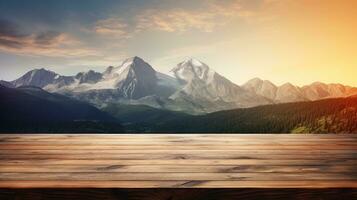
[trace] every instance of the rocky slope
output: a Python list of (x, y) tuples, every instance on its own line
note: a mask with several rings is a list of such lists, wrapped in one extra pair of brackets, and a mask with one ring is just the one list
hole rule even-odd
[(99, 107), (103, 107), (111, 103), (115, 103), (135, 105), (145, 105), (160, 109), (164, 109), (177, 111), (181, 111), (193, 114), (199, 114), (237, 108), (243, 108), (269, 104), (304, 101), (311, 101), (328, 98), (345, 97), (357, 94), (357, 88), (346, 86), (339, 84), (326, 84), (317, 82), (306, 86), (300, 87), (287, 83), (280, 86), (275, 85), (269, 81), (256, 78), (249, 81), (245, 84), (240, 86), (232, 82), (216, 72), (206, 64), (196, 59), (188, 59), (180, 63), (171, 70), (171, 75), (167, 75), (156, 71), (152, 66), (139, 57), (133, 57), (125, 60), (118, 66), (111, 66), (101, 73), (90, 70), (86, 72), (81, 72), (74, 76), (63, 76), (54, 72), (43, 69), (32, 70), (21, 77), (11, 82), (1, 81), (0, 85), (4, 85), (8, 87), (35, 86), (51, 92), (63, 94), (91, 103)]

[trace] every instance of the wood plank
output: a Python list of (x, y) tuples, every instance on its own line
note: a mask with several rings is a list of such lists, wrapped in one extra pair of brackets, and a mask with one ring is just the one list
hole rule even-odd
[(221, 141), (239, 141), (254, 140), (258, 141), (271, 140), (277, 139), (283, 141), (293, 141), (298, 139), (302, 139), (308, 141), (353, 141), (357, 139), (356, 135), (343, 135), (341, 136), (337, 135), (331, 138), (331, 135), (326, 135), (330, 137), (326, 137), (323, 135), (313, 135), (287, 134), (283, 135), (275, 134), (266, 134), (258, 135), (254, 134), (250, 135), (234, 134), (229, 135), (221, 134), (223, 135), (218, 134), (208, 135), (207, 134), (197, 135), (176, 134), (170, 135), (144, 135), (140, 134), (122, 135), (121, 134), (117, 135), (67, 135), (59, 134), (40, 136), (30, 136), (26, 135), (20, 136), (7, 136), (2, 134), (0, 137), (2, 141), (10, 142), (33, 141), (31, 142), (40, 141), (57, 141), (64, 140), (68, 141), (89, 140), (94, 140), (103, 141), (115, 139), (119, 139), (119, 138), (123, 141), (137, 140), (166, 141), (198, 141), (196, 140), (205, 141), (212, 141), (216, 140)]
[(268, 188), (296, 188), (357, 187), (357, 154), (356, 150), (357, 140), (356, 135), (278, 135), (266, 134), (242, 135), (220, 134), (158, 134), (140, 135), (126, 134), (120, 135), (106, 134), (102, 135), (78, 134), (51, 135), (45, 134), (36, 135), (2, 134), (0, 138), (0, 187), (18, 188), (27, 187), (33, 188), (40, 187), (115, 187), (130, 188), (134, 187), (161, 188), (243, 188), (247, 187)]
[(282, 166), (289, 165), (294, 165), (315, 166), (327, 164), (336, 165), (348, 165), (357, 166), (357, 160), (341, 159), (337, 159), (331, 158), (329, 159), (321, 159), (301, 160), (293, 159), (289, 160), (273, 159), (268, 159), (264, 160), (260, 159), (219, 159), (215, 160), (207, 159), (203, 160), (185, 159), (181, 159), (167, 160), (163, 159), (157, 160), (153, 159), (139, 160), (103, 160), (99, 159), (93, 160), (87, 160), (83, 159), (79, 160), (52, 159), (36, 160), (26, 159), (28, 160), (2, 160), (1, 163), (2, 166), (7, 165), (31, 165), (35, 166), (40, 165), (180, 165), (220, 165), (218, 166), (227, 165), (278, 165)]
[(318, 145), (314, 144), (306, 145), (308, 144), (300, 145), (288, 145), (284, 144), (276, 145), (269, 144), (253, 145), (197, 145), (189, 145), (185, 144), (165, 146), (159, 145), (121, 145), (87, 145), (89, 146), (81, 145), (35, 145), (29, 144), (25, 145), (21, 144), (0, 144), (0, 150), (64, 150), (68, 149), (75, 150), (148, 150), (146, 149), (155, 150), (209, 150), (213, 149), (218, 150), (250, 150), (254, 149), (265, 150), (307, 150), (305, 149), (314, 150), (355, 150), (357, 146), (353, 145)]
[(0, 160), (22, 160), (31, 159), (35, 160), (52, 159), (77, 160), (94, 160), (98, 159), (107, 160), (127, 160), (134, 159), (132, 160), (161, 159), (167, 160), (178, 159), (188, 159), (186, 160), (195, 159), (197, 160), (202, 159), (250, 159), (287, 159), (285, 160), (294, 159), (328, 159), (332, 157), (338, 159), (350, 159), (357, 160), (357, 154), (317, 154), (302, 154), (295, 155), (287, 154), (278, 154), (268, 155), (263, 152), (258, 154), (246, 153), (248, 154), (240, 153), (227, 154), (225, 153), (209, 153), (205, 154), (195, 153), (180, 154), (178, 153), (172, 152), (168, 154), (147, 154), (143, 153), (137, 154), (37, 154), (26, 154), (4, 155), (0, 154)]
[(304, 138), (308, 139), (319, 138), (323, 139), (324, 138), (357, 138), (357, 135), (353, 134), (296, 134), (292, 134), (286, 133), (288, 134), (279, 133), (281, 134), (257, 133), (259, 134), (249, 133), (242, 134), (236, 133), (228, 133), (230, 134), (221, 133), (217, 134), (213, 133), (201, 133), (191, 134), (183, 133), (177, 134), (157, 133), (159, 134), (152, 133), (144, 134), (140, 133), (136, 133), (125, 134), (121, 133), (117, 134), (114, 133), (110, 134), (84, 134), (86, 133), (80, 134), (47, 134), (43, 133), (39, 134), (26, 134), (28, 133), (20, 134), (22, 133), (14, 134), (0, 134), (0, 137), (5, 137), (16, 138), (20, 137), (33, 138), (39, 138), (43, 139), (48, 138), (87, 138), (85, 137), (94, 138), (117, 138), (119, 137), (124, 139), (127, 138), (188, 138), (258, 138), (256, 137), (263, 138), (277, 138), (281, 139), (286, 138)]
[(290, 150), (286, 149), (284, 150), (280, 149), (268, 150), (261, 151), (263, 150), (259, 149), (260, 150), (250, 149), (226, 150), (222, 149), (218, 150), (213, 148), (205, 150), (198, 149), (180, 150), (182, 149), (168, 150), (157, 149), (153, 150), (148, 148), (144, 150), (141, 149), (139, 150), (85, 150), (79, 149), (75, 150), (71, 149), (55, 150), (49, 150), (45, 149), (41, 150), (1, 150), (0, 155), (19, 155), (23, 154), (40, 155), (66, 155), (89, 154), (99, 154), (104, 155), (117, 154), (140, 154), (145, 153), (145, 155), (156, 154), (167, 154), (165, 155), (174, 154), (218, 154), (225, 153), (223, 154), (242, 155), (255, 155), (260, 154), (279, 155), (283, 155), (287, 154), (292, 155), (304, 155), (308, 154), (320, 155), (328, 154), (329, 155), (340, 154), (347, 155), (345, 154), (357, 155), (356, 151), (352, 149), (348, 150), (326, 150), (314, 149), (316, 150), (305, 149), (304, 151), (292, 149), (294, 150)]
[(94, 181), (60, 181), (0, 181), (0, 188), (270, 188), (268, 189), (275, 188), (303, 188), (307, 189), (328, 188), (357, 188), (357, 181), (342, 181), (338, 180), (332, 181), (284, 181), (199, 181), (194, 182), (192, 181), (107, 181), (109, 180), (102, 181), (98, 180)]
[[(206, 142), (230, 142), (247, 141), (251, 140), (262, 142), (267, 141), (272, 143), (276, 140), (287, 142), (297, 142), (302, 139), (306, 142), (332, 142), (336, 141), (341, 142), (354, 142), (357, 138), (356, 136), (352, 135), (339, 135), (331, 136), (330, 134), (326, 135), (312, 135), (298, 134), (286, 136), (287, 135), (273, 134), (261, 134), (245, 135), (223, 134), (209, 135), (205, 134), (199, 135), (180, 134), (164, 135), (134, 135), (120, 135), (120, 141), (125, 142), (135, 142), (139, 143), (144, 142), (193, 142), (197, 141)], [(44, 135), (36, 136), (21, 135), (23, 136), (0, 135), (0, 142), (60, 142), (65, 140), (67, 142), (96, 141), (107, 142), (119, 138), (115, 135)]]
[(146, 173), (150, 172), (157, 173), (163, 172), (172, 173), (183, 173), (187, 172), (196, 173), (200, 172), (213, 173), (225, 173), (229, 172), (250, 173), (306, 173), (314, 172), (319, 173), (347, 173), (357, 168), (353, 165), (317, 165), (313, 166), (299, 165), (288, 165), (284, 166), (278, 165), (189, 165), (191, 164), (181, 165), (174, 164), (170, 165), (78, 165), (72, 164), (74, 165), (0, 165), (0, 172), (7, 173), (29, 173), (33, 172), (36, 173), (69, 172), (109, 172), (107, 173), (116, 172), (126, 172), (131, 173), (135, 172), (142, 173)]
[(118, 139), (116, 140), (97, 141), (93, 140), (69, 141), (64, 140), (52, 141), (44, 142), (46, 141), (40, 141), (8, 142), (4, 141), (0, 143), (8, 145), (12, 144), (23, 145), (42, 145), (47, 146), (60, 145), (58, 146), (68, 145), (72, 146), (77, 145), (120, 145), (124, 146), (137, 145), (150, 146), (155, 145), (166, 146), (170, 146), (182, 144), (195, 146), (220, 145), (233, 145), (231, 146), (238, 145), (301, 145), (299, 146), (308, 145), (346, 145), (351, 146), (355, 145), (355, 141), (304, 141), (299, 140), (293, 141), (279, 141), (281, 140), (269, 141), (265, 140), (261, 141), (256, 140), (240, 141), (241, 142), (233, 141), (198, 141), (200, 140), (195, 141), (191, 140), (183, 141), (174, 141), (176, 140), (168, 141), (123, 141)]
[(56, 180), (69, 181), (95, 181), (99, 180), (104, 181), (104, 180), (113, 181), (145, 181), (149, 180), (168, 181), (172, 180), (183, 181), (221, 181), (228, 180), (264, 181), (286, 181), (319, 180), (352, 180), (357, 181), (357, 174), (353, 173), (168, 173), (164, 172), (156, 173), (105, 173), (101, 172), (89, 173), (80, 172), (70, 173), (39, 173), (33, 172), (35, 173), (0, 173), (0, 181), (21, 181), (28, 180), (45, 181), (47, 180), (52, 181)]

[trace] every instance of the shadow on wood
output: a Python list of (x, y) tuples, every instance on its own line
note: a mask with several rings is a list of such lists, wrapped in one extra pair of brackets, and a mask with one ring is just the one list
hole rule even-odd
[(337, 199), (341, 200), (346, 199), (357, 199), (357, 189), (2, 189), (0, 192), (0, 199), (3, 200), (61, 200), (65, 199), (82, 200), (90, 200), (94, 199), (107, 200), (202, 200), (211, 200), (222, 199), (226, 200), (245, 199), (262, 199), (266, 200), (275, 199), (288, 199), (292, 200), (309, 199)]

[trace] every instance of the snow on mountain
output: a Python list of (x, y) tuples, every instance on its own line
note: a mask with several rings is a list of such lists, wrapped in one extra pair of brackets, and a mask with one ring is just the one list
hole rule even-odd
[(234, 107), (248, 107), (269, 103), (266, 99), (254, 93), (245, 90), (239, 86), (233, 83), (208, 67), (206, 64), (195, 59), (189, 59), (180, 63), (174, 68), (171, 71), (174, 75), (184, 86), (179, 90), (173, 94), (170, 98), (174, 100), (200, 102), (202, 109), (212, 111), (222, 109), (222, 103), (228, 109)]
[(175, 93), (177, 91), (182, 88), (183, 85), (175, 78), (171, 76), (158, 72), (156, 72), (157, 82), (157, 86), (155, 94), (158, 96), (167, 98), (168, 97)]
[(79, 84), (86, 83), (92, 83), (92, 84), (96, 83), (101, 80), (103, 75), (100, 73), (96, 72), (92, 70), (87, 71), (89, 72), (83, 72), (79, 73), (74, 77), (79, 80)]
[(42, 69), (36, 69), (28, 72), (24, 75), (18, 79), (15, 80), (11, 82), (15, 87), (24, 86), (32, 86), (41, 87), (41, 88), (49, 84), (54, 82), (54, 81), (58, 76), (59, 75), (54, 72), (40, 68)]
[(121, 91), (124, 97), (129, 98), (136, 99), (150, 95), (153, 95), (156, 87), (157, 83), (156, 71), (147, 63), (139, 57), (128, 58), (122, 65), (116, 69), (114, 69), (114, 73), (118, 73), (118, 78), (116, 82), (116, 88)]
[[(89, 73), (81, 74), (81, 78), (86, 78), (84, 82), (78, 81), (76, 82), (75, 86), (70, 86), (66, 88), (69, 91), (76, 93), (79, 95), (94, 99), (100, 99), (100, 101), (111, 100), (119, 98), (136, 99), (151, 95), (154, 95), (157, 90), (158, 80), (156, 71), (147, 63), (139, 57), (133, 57), (125, 60), (117, 67), (108, 67), (102, 74), (89, 71)], [(77, 80), (84, 80), (79, 78), (77, 74)], [(88, 93), (86, 94), (79, 94), (80, 93)]]
[(174, 68), (171, 71), (174, 75), (179, 81), (188, 83), (189, 82), (193, 80), (200, 80), (206, 83), (213, 81), (213, 78), (216, 73), (216, 72), (212, 70), (205, 64), (195, 59), (191, 58), (191, 59), (184, 60), (186, 61), (180, 63)]
[(18, 79), (11, 82), (1, 81), (0, 84), (9, 87), (32, 86), (38, 87), (49, 91), (64, 94), (85, 101), (92, 103), (100, 107), (111, 102), (118, 103), (148, 105), (157, 108), (188, 112), (191, 113), (200, 113), (245, 107), (250, 107), (267, 104), (289, 102), (317, 100), (325, 98), (345, 97), (355, 95), (357, 95), (357, 88), (346, 86), (339, 84), (326, 84), (318, 82), (302, 87), (298, 87), (288, 83), (278, 87), (269, 81), (256, 78), (249, 81), (240, 87), (213, 70), (206, 64), (196, 59), (191, 58), (180, 63), (171, 70), (172, 76), (155, 71), (152, 66), (139, 57), (133, 57), (125, 60), (118, 67), (110, 66), (102, 73), (96, 72), (92, 70), (85, 72), (81, 72), (74, 76), (63, 76), (51, 71), (43, 69), (38, 69), (30, 71)]

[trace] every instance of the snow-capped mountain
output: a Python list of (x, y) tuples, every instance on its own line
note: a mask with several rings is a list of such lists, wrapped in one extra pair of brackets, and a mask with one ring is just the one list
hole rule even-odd
[(75, 77), (67, 76), (62, 76), (52, 71), (47, 70), (43, 68), (39, 69), (35, 69), (28, 72), (20, 78), (10, 82), (14, 87), (27, 86), (33, 86), (46, 89), (46, 87), (49, 91), (53, 91), (56, 89), (61, 88), (65, 86), (70, 85), (75, 82)]
[(44, 87), (49, 84), (53, 83), (58, 76), (55, 72), (49, 71), (42, 68), (40, 69), (36, 69), (28, 72), (20, 78), (16, 80), (11, 82), (15, 87), (23, 86), (27, 86), (29, 85), (39, 87)]
[(308, 101), (329, 98), (351, 96), (357, 94), (357, 88), (336, 84), (314, 83), (306, 86), (300, 87), (287, 83), (281, 86), (277, 86), (269, 81), (256, 78), (249, 81), (240, 87), (216, 72), (203, 62), (195, 59), (188, 59), (180, 63), (171, 70), (172, 75), (168, 75), (155, 71), (153, 67), (142, 59), (138, 57), (133, 57), (125, 60), (118, 66), (110, 66), (102, 73), (96, 72), (92, 70), (85, 72), (81, 72), (74, 76), (63, 76), (51, 71), (43, 69), (38, 69), (30, 71), (18, 79), (11, 82), (1, 81), (0, 84), (8, 87), (35, 86), (51, 92), (59, 93), (92, 103), (100, 107), (104, 106), (108, 103), (113, 103), (148, 105), (156, 108), (187, 112), (190, 113), (203, 113), (238, 108), (250, 107), (267, 104), (302, 101)]
[(210, 68), (206, 64), (194, 59), (189, 59), (180, 63), (174, 68), (171, 71), (177, 79), (183, 86), (181, 89), (176, 91), (170, 98), (170, 99), (183, 101), (200, 102), (200, 104), (207, 104), (207, 106), (203, 106), (202, 110), (207, 112), (240, 107), (248, 107), (270, 103), (265, 98), (252, 92), (248, 91), (233, 83)]
[(88, 83), (92, 83), (92, 84), (96, 83), (101, 80), (102, 80), (103, 75), (100, 73), (96, 72), (92, 70), (87, 71), (89, 72), (81, 72), (76, 75), (75, 78), (79, 80), (79, 84)]
[(74, 77), (74, 82), (63, 87), (53, 87), (53, 84), (46, 85), (46, 88), (55, 92), (61, 92), (84, 93), (91, 92), (89, 93), (97, 92), (103, 90), (113, 90), (119, 97), (132, 99), (136, 99), (150, 95), (153, 95), (155, 92), (158, 80), (156, 76), (156, 71), (147, 63), (138, 57), (134, 57), (125, 60), (122, 64), (117, 67), (109, 67), (102, 73), (95, 72), (91, 70), (87, 72), (78, 74)]
[(138, 57), (134, 57), (126, 60), (118, 67), (112, 69), (108, 69), (105, 71), (111, 71), (111, 73), (108, 73), (105, 78), (102, 82), (110, 83), (115, 84), (111, 87), (117, 89), (119, 94), (120, 92), (124, 98), (136, 99), (155, 94), (155, 92), (157, 85), (157, 81), (156, 71), (147, 63)]

